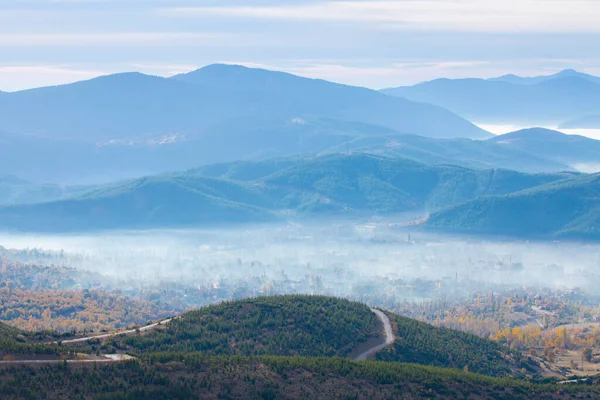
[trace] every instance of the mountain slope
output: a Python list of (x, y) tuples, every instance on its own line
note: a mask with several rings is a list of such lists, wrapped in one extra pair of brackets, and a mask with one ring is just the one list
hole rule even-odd
[[(230, 199), (236, 195), (228, 192), (225, 198), (219, 196), (218, 191), (210, 187), (203, 187), (202, 180), (196, 180), (193, 185), (188, 186), (175, 179), (166, 179), (158, 177), (138, 180), (95, 190), (77, 198), (30, 205), (7, 206), (0, 208), (1, 222), (3, 227), (12, 229), (42, 231), (68, 231), (122, 228), (136, 228), (140, 229), (163, 226), (190, 226), (206, 224), (267, 221), (273, 219), (269, 211), (247, 204), (238, 203)], [(233, 193), (244, 191), (242, 187), (231, 185)], [(226, 187), (228, 182), (222, 182)]]
[(0, 205), (9, 204), (21, 204), (36, 203), (61, 199), (75, 196), (89, 190), (89, 187), (68, 187), (50, 184), (35, 184), (31, 182), (23, 180), (14, 176), (0, 175)]
[(16, 356), (27, 357), (42, 355), (50, 357), (56, 357), (68, 351), (64, 350), (58, 346), (41, 343), (37, 340), (33, 340), (30, 333), (21, 330), (0, 322), (0, 361), (7, 359), (11, 359)]
[[(0, 97), (0, 128), (10, 132), (57, 138), (68, 138), (87, 141), (131, 140), (146, 137), (159, 138), (165, 136), (206, 134), (215, 125), (240, 118), (253, 117), (270, 118), (283, 120), (301, 117), (319, 116), (378, 124), (405, 132), (442, 137), (488, 137), (486, 132), (448, 111), (438, 107), (385, 96), (375, 91), (286, 75), (280, 91), (265, 92), (257, 83), (257, 73), (279, 77), (280, 73), (243, 69), (248, 85), (230, 85), (228, 69), (244, 67), (214, 66), (207, 69), (218, 70), (211, 75), (210, 84), (199, 84), (197, 75), (204, 71), (195, 72), (193, 85), (190, 79), (169, 79), (135, 73), (116, 74), (65, 85), (8, 93)], [(288, 81), (298, 81), (303, 83), (285, 88)]]
[(390, 134), (382, 136), (360, 136), (348, 142), (329, 148), (326, 152), (337, 152), (358, 151), (390, 157), (405, 158), (432, 165), (447, 164), (471, 168), (486, 169), (493, 168), (510, 169), (530, 173), (568, 171), (571, 167), (553, 158), (539, 156), (515, 147), (501, 145), (488, 140), (484, 141), (464, 139), (437, 139), (411, 135)]
[(542, 385), (514, 379), (495, 378), (449, 369), (383, 362), (358, 362), (335, 358), (267, 357), (250, 358), (234, 357), (207, 357), (199, 353), (187, 354), (164, 354), (148, 355), (147, 360), (89, 366), (40, 368), (26, 366), (0, 370), (0, 393), (3, 399), (41, 398), (109, 398), (200, 399), (324, 399), (339, 398), (362, 399), (457, 399), (477, 398), (486, 399), (576, 399), (597, 398), (600, 393), (597, 378), (589, 379), (590, 385)]
[(550, 174), (528, 175), (511, 171), (493, 170), (482, 171), (450, 166), (429, 166), (407, 160), (357, 154), (348, 156), (333, 155), (314, 158), (274, 174), (264, 180), (264, 189), (265, 193), (286, 208), (300, 209), (306, 212), (333, 211), (337, 210), (379, 212), (384, 213), (427, 209), (434, 210), (448, 205), (462, 202), (482, 195), (507, 193), (563, 178), (564, 174)]
[(556, 131), (539, 128), (532, 128), (496, 136), (487, 140), (490, 142), (517, 149), (542, 157), (557, 160), (572, 165), (580, 163), (600, 163), (600, 141), (577, 135), (569, 135)]
[(181, 317), (159, 330), (142, 337), (130, 336), (117, 341), (131, 348), (134, 353), (139, 354), (150, 352), (188, 352), (201, 351), (208, 354), (221, 355), (271, 355), (324, 357), (347, 356), (354, 350), (369, 339), (380, 337), (383, 328), (375, 315), (366, 305), (345, 300), (320, 296), (295, 295), (268, 297), (236, 301), (207, 307), (185, 313)]
[(557, 124), (569, 119), (600, 112), (600, 83), (580, 76), (567, 75), (527, 85), (511, 83), (502, 80), (466, 79), (440, 79), (408, 87), (402, 87), (383, 90), (385, 94), (406, 98), (410, 100), (426, 102), (444, 107), (464, 117), (483, 123)]
[(425, 226), (435, 229), (469, 233), (499, 234), (525, 238), (567, 238), (598, 239), (600, 235), (600, 175), (594, 174), (563, 181), (559, 181), (531, 189), (506, 195), (485, 197), (433, 213)]
[(394, 328), (394, 333), (397, 339), (392, 346), (377, 353), (377, 360), (388, 361), (396, 361), (462, 369), (466, 367), (470, 371), (494, 376), (515, 375), (515, 369), (524, 368), (529, 373), (534, 372), (538, 366), (532, 361), (527, 359), (517, 352), (512, 352), (497, 343), (471, 334), (434, 326), (388, 312)]
[[(598, 397), (597, 379), (591, 378), (588, 385), (544, 385), (505, 376), (522, 376), (522, 368), (536, 368), (528, 358), (497, 343), (468, 334), (440, 328), (391, 314), (397, 336), (394, 347), (382, 350), (377, 356), (394, 362), (353, 361), (347, 358), (348, 350), (377, 333), (376, 319), (367, 306), (341, 299), (319, 296), (296, 296), (258, 298), (222, 303), (186, 313), (174, 320), (142, 335), (114, 336), (103, 342), (81, 343), (77, 346), (92, 346), (101, 351), (134, 351), (138, 359), (116, 363), (41, 365), (14, 365), (9, 368), (0, 368), (0, 395), (6, 399), (35, 397), (54, 398), (229, 398), (233, 399), (320, 398), (441, 398), (445, 399), (472, 398), (474, 394), (482, 398), (550, 399)], [(492, 376), (464, 372), (467, 368), (481, 371)], [(441, 368), (430, 365), (449, 365), (455, 368)], [(300, 357), (295, 354), (309, 354), (316, 357)], [(405, 365), (400, 360), (413, 362)]]
[(566, 69), (555, 74), (543, 76), (529, 77), (523, 77), (512, 74), (506, 75), (500, 77), (487, 79), (490, 81), (500, 81), (514, 84), (525, 85), (531, 85), (536, 84), (550, 80), (559, 78), (570, 77), (577, 77), (591, 81), (591, 82), (600, 83), (600, 77), (595, 76), (579, 72), (575, 70), (571, 69)]
[[(342, 299), (319, 296), (289, 295), (242, 300), (206, 307), (183, 314), (180, 318), (156, 331), (140, 336), (117, 338), (114, 343), (105, 346), (124, 347), (139, 355), (152, 352), (175, 352), (179, 353), (200, 352), (212, 355), (235, 355), (250, 356), (263, 355), (329, 357), (347, 357), (370, 339), (377, 338), (381, 341), (383, 327), (375, 315), (366, 305)], [(529, 364), (521, 362), (522, 356), (495, 342), (464, 333), (434, 327), (424, 323), (390, 314), (398, 338), (391, 351), (382, 350), (378, 355), (378, 359), (461, 368), (467, 365), (471, 371), (499, 376), (519, 374), (522, 367), (536, 368), (534, 361)]]
[(223, 90), (239, 90), (250, 91), (262, 97), (276, 95), (284, 97), (289, 101), (308, 107), (306, 115), (321, 115), (344, 120), (359, 121), (385, 126), (402, 132), (435, 137), (463, 137), (478, 138), (489, 137), (488, 133), (440, 108), (426, 104), (417, 103), (401, 99), (391, 101), (375, 91), (369, 89), (338, 84), (322, 80), (305, 78), (285, 73), (232, 65), (214, 64), (190, 73), (170, 78), (178, 81), (209, 86)]
[(257, 160), (301, 154), (308, 155), (354, 151), (411, 159), (430, 164), (446, 163), (476, 168), (507, 168), (530, 172), (546, 172), (568, 170), (568, 166), (554, 160), (535, 157), (518, 150), (478, 140), (458, 139), (437, 139), (399, 133), (391, 129), (376, 125), (325, 118), (291, 118), (287, 119), (247, 117), (235, 119), (214, 125), (210, 130), (198, 135), (176, 136), (159, 141), (149, 138), (137, 141), (110, 141), (100, 144), (64, 139), (56, 139), (0, 133), (0, 171), (36, 182), (55, 182), (69, 184), (105, 183), (114, 180), (188, 169), (204, 165), (242, 160)]
[[(572, 176), (568, 173), (530, 175), (507, 170), (474, 170), (452, 166), (429, 166), (408, 160), (387, 158), (364, 154), (349, 155), (331, 155), (314, 158), (243, 163), (244, 172), (237, 172), (240, 164), (208, 167), (183, 173), (150, 177), (99, 187), (80, 196), (54, 202), (0, 207), (0, 228), (40, 231), (49, 230), (71, 230), (174, 227), (215, 225), (221, 223), (245, 223), (271, 220), (276, 217), (304, 217), (327, 213), (343, 215), (370, 215), (377, 213), (435, 210), (482, 196), (510, 193)], [(202, 171), (208, 171), (217, 178), (201, 176)]]

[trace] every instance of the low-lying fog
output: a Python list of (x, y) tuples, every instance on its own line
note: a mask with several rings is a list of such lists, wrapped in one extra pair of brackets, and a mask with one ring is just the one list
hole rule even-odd
[(430, 299), (439, 296), (459, 296), (483, 290), (499, 290), (504, 287), (582, 288), (595, 295), (600, 283), (600, 245), (564, 243), (533, 243), (431, 235), (416, 231), (409, 232), (385, 222), (363, 224), (341, 223), (322, 225), (285, 224), (228, 230), (177, 230), (124, 232), (61, 236), (0, 234), (0, 246), (17, 249), (34, 248), (56, 251), (50, 255), (20, 254), (21, 259), (37, 260), (46, 264), (61, 264), (105, 275), (113, 288), (177, 283), (197, 288), (227, 286), (239, 296), (260, 294), (271, 291), (279, 293), (319, 293), (356, 298), (366, 293), (392, 296), (402, 300)]

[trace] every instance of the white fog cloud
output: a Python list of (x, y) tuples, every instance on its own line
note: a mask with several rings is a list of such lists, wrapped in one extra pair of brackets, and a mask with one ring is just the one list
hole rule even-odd
[(558, 1), (551, 0), (408, 0), (406, 1), (337, 1), (299, 5), (271, 6), (221, 6), (179, 7), (163, 8), (161, 12), (170, 15), (193, 17), (211, 15), (231, 17), (300, 20), (317, 20), (377, 24), (380, 28), (404, 30), (432, 30), (470, 32), (496, 32), (507, 33), (530, 32), (600, 32), (598, 17), (600, 10), (600, 2), (589, 0)]
[(6, 91), (13, 91), (39, 87), (70, 83), (82, 80), (89, 79), (112, 72), (95, 69), (78, 69), (67, 66), (47, 65), (38, 65), (34, 66), (0, 66), (0, 89)]
[(35, 46), (50, 45), (54, 46), (93, 45), (109, 45), (114, 46), (135, 44), (152, 46), (157, 44), (190, 42), (197, 43), (202, 40), (208, 44), (219, 38), (223, 38), (224, 35), (212, 33), (184, 32), (105, 32), (103, 33), (67, 33), (19, 34), (0, 34), (0, 46)]

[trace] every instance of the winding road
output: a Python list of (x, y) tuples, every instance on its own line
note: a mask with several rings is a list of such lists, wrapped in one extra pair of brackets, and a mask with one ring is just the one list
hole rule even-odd
[[(66, 360), (67, 363), (94, 363), (98, 362), (102, 363), (113, 362), (118, 362), (134, 358), (125, 354), (104, 354), (99, 357), (95, 357), (92, 359), (74, 359)], [(115, 332), (61, 341), (61, 344), (69, 344), (83, 342), (93, 339), (103, 339), (111, 337), (137, 333), (138, 329), (132, 329), (130, 330)], [(23, 360), (0, 360), (0, 365), (7, 364), (52, 364), (65, 362), (61, 359), (43, 360)], [(171, 322), (175, 318), (170, 318), (148, 325), (139, 328), (139, 332), (151, 330), (161, 325)], [(57, 344), (59, 342), (52, 342), (53, 344)]]
[[(137, 329), (128, 330), (124, 331), (108, 333), (99, 335), (84, 337), (75, 339), (65, 340), (61, 341), (62, 344), (69, 344), (73, 343), (84, 342), (88, 340), (97, 339), (102, 339), (117, 336), (132, 334), (137, 333)], [(166, 324), (172, 321), (173, 318), (170, 318), (148, 325), (139, 328), (139, 332), (142, 332), (153, 329), (160, 325)]]
[(376, 314), (376, 315), (383, 324), (386, 338), (385, 342), (370, 349), (369, 349), (354, 359), (358, 361), (364, 360), (371, 355), (372, 355), (386, 347), (392, 344), (395, 340), (392, 329), (391, 323), (388, 316), (380, 310), (375, 309), (371, 309), (372, 312)]
[(69, 363), (73, 363), (77, 364), (82, 363), (101, 363), (116, 362), (130, 360), (134, 359), (134, 357), (124, 354), (109, 354), (101, 356), (103, 358), (81, 359), (72, 359), (64, 360), (60, 359), (46, 360), (0, 360), (0, 365), (5, 364), (57, 364), (66, 362)]
[[(384, 326), (385, 338), (384, 342), (367, 350), (354, 359), (358, 361), (364, 360), (375, 353), (392, 344), (395, 340), (392, 329), (391, 323), (388, 316), (380, 310), (374, 309), (370, 309), (378, 318)], [(61, 341), (62, 344), (78, 343), (93, 339), (102, 339), (117, 336), (137, 333), (136, 329), (129, 330), (79, 338)], [(84, 363), (107, 362), (117, 362), (133, 358), (126, 355), (117, 354), (119, 355), (103, 355), (101, 359), (97, 359), (67, 360), (67, 363)], [(53, 363), (62, 363), (64, 360), (0, 360), (0, 365), (5, 364), (30, 364)], [(171, 322), (172, 318), (138, 328), (142, 332), (156, 328), (158, 326)]]

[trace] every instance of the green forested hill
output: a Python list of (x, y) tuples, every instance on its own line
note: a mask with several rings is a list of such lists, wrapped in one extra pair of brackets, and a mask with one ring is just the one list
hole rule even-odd
[(381, 157), (364, 154), (325, 156), (308, 160), (278, 172), (264, 179), (264, 191), (285, 208), (317, 211), (321, 208), (328, 210), (364, 210), (381, 213), (429, 209), (434, 210), (486, 195), (510, 193), (561, 179), (572, 174), (568, 173), (544, 174), (527, 174), (505, 170), (475, 170), (448, 165), (438, 166), (430, 166), (409, 160)]
[(470, 371), (495, 376), (512, 375), (521, 369), (531, 372), (537, 368), (536, 364), (518, 352), (512, 352), (496, 342), (468, 333), (437, 327), (392, 313), (388, 313), (393, 326), (396, 339), (393, 345), (377, 353), (377, 359), (384, 361), (394, 361), (463, 369), (466, 368)]
[(13, 176), (5, 175), (0, 174), (0, 204), (26, 204), (67, 198), (75, 196), (89, 190), (89, 187), (81, 186), (64, 186), (52, 184), (37, 184), (17, 178)]
[(184, 354), (152, 354), (143, 360), (109, 364), (87, 365), (56, 365), (0, 367), (0, 397), (5, 399), (40, 398), (65, 399), (245, 399), (386, 399), (509, 399), (520, 400), (583, 399), (598, 398), (600, 391), (597, 378), (589, 380), (590, 385), (531, 384), (525, 381), (489, 377), (452, 369), (383, 362), (359, 362), (338, 358), (263, 357), (254, 358), (206, 356), (200, 353)]
[(515, 150), (520, 150), (536, 156), (548, 159), (552, 159), (572, 165), (581, 164), (596, 164), (598, 159), (600, 159), (600, 141), (586, 137), (577, 135), (570, 135), (557, 131), (540, 128), (530, 128), (492, 137), (485, 142), (487, 142)]
[(323, 212), (349, 215), (434, 210), (485, 196), (510, 193), (569, 177), (572, 173), (528, 174), (503, 170), (475, 170), (453, 166), (431, 166), (404, 159), (396, 159), (363, 154), (348, 155), (331, 155), (313, 158), (236, 163), (207, 167), (182, 173), (143, 178), (100, 187), (74, 198), (46, 203), (0, 207), (0, 228), (39, 231), (53, 231), (134, 228), (191, 227), (222, 223), (237, 223), (266, 221), (289, 216), (312, 216)]
[(597, 239), (600, 235), (600, 175), (595, 174), (557, 182), (506, 195), (485, 197), (452, 207), (432, 214), (426, 225), (431, 228), (470, 233), (500, 234), (520, 237), (557, 238), (576, 238)]
[[(140, 355), (155, 352), (201, 352), (205, 354), (250, 356), (263, 355), (323, 357), (347, 357), (363, 346), (368, 339), (380, 338), (376, 344), (382, 343), (382, 324), (366, 305), (332, 297), (294, 295), (268, 297), (236, 301), (206, 307), (186, 313), (166, 326), (145, 335), (116, 338), (107, 342), (101, 351), (109, 353), (121, 349)], [(397, 339), (392, 347), (379, 353), (377, 359), (447, 367), (468, 368), (472, 371), (495, 376), (520, 375), (522, 367), (533, 371), (537, 365), (517, 352), (513, 352), (499, 344), (470, 334), (439, 328), (407, 318), (390, 314)]]
[(332, 297), (295, 295), (258, 298), (224, 303), (188, 312), (161, 329), (147, 335), (117, 339), (114, 345), (119, 348), (124, 345), (136, 354), (160, 351), (190, 352), (199, 351), (217, 355), (260, 355), (335, 356), (345, 356), (370, 338), (381, 336), (382, 325), (366, 305)]
[(353, 361), (347, 357), (352, 348), (381, 333), (382, 326), (366, 305), (330, 297), (293, 295), (243, 300), (216, 305), (189, 312), (156, 330), (133, 336), (112, 338), (96, 349), (104, 351), (127, 350), (137, 356), (136, 360), (103, 364), (78, 364), (0, 365), (0, 395), (3, 399), (34, 398), (135, 399), (139, 398), (168, 399), (212, 398), (247, 399), (309, 398), (386, 399), (392, 398), (415, 399), (426, 398), (459, 399), (487, 398), (536, 399), (593, 398), (600, 396), (596, 378), (589, 381), (593, 385), (542, 385), (506, 377), (520, 374), (520, 369), (532, 367), (517, 351), (511, 351), (499, 344), (464, 333), (438, 328), (389, 313), (396, 337), (394, 344), (378, 353), (377, 358), (384, 361)]
[[(69, 231), (103, 229), (168, 227), (173, 226), (193, 226), (205, 224), (266, 221), (272, 219), (269, 210), (234, 201), (231, 191), (222, 197), (214, 193), (213, 188), (200, 187), (202, 179), (183, 182), (171, 177), (158, 177), (143, 179), (100, 188), (79, 197), (65, 200), (28, 205), (0, 206), (0, 227), (28, 231)], [(233, 184), (232, 191), (244, 191), (243, 187)]]

